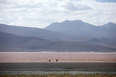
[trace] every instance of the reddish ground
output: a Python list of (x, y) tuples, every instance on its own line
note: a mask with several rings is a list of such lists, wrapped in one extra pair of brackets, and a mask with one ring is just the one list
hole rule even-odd
[(55, 62), (57, 58), (58, 60), (58, 62), (116, 62), (116, 54), (115, 52), (113, 53), (114, 52), (110, 53), (103, 53), (95, 52), (97, 53), (87, 52), (0, 52), (0, 63), (11, 62), (49, 62), (49, 59), (51, 59), (51, 62)]

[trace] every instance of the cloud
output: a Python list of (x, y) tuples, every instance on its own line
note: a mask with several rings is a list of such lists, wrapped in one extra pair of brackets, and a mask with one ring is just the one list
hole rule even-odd
[(64, 5), (64, 9), (65, 8), (68, 10), (72, 11), (85, 10), (89, 10), (90, 9), (91, 11), (92, 8), (86, 4), (81, 3), (83, 2), (77, 2), (75, 3), (71, 1), (69, 2), (68, 2)]
[(113, 22), (116, 23), (116, 3), (105, 3), (97, 2), (94, 0), (0, 0), (0, 23), (2, 23), (6, 24), (22, 26), (33, 27), (43, 28), (49, 25), (54, 22), (61, 22), (67, 20), (82, 20), (82, 21), (90, 23), (96, 25), (101, 25), (105, 24), (109, 22)]

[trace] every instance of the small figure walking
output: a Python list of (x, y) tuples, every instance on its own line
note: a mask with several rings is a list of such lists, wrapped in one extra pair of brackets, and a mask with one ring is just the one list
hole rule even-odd
[(51, 62), (51, 59), (48, 61)]
[(59, 59), (56, 59), (56, 63), (58, 60)]

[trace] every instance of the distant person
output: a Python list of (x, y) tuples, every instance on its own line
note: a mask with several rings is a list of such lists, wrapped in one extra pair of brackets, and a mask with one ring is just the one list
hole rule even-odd
[(59, 59), (56, 59), (56, 63), (58, 60)]
[(48, 61), (51, 62), (51, 59)]

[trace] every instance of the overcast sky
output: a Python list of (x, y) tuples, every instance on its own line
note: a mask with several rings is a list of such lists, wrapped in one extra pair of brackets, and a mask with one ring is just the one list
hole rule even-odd
[(116, 23), (116, 0), (0, 0), (0, 23), (4, 24), (15, 25), (20, 26), (33, 27), (43, 28), (49, 25), (54, 22), (62, 22), (66, 20), (81, 20), (85, 22), (87, 22), (94, 25), (99, 26), (107, 23), (110, 22)]

